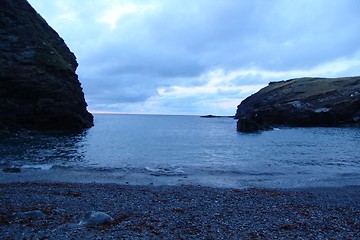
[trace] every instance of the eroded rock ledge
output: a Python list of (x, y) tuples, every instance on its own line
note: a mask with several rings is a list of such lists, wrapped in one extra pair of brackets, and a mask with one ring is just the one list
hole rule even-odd
[(242, 101), (237, 110), (235, 118), (238, 119), (237, 130), (243, 132), (251, 132), (271, 129), (275, 127), (287, 126), (292, 127), (310, 127), (321, 126), (326, 127), (349, 126), (360, 126), (360, 77), (346, 77), (342, 78), (302, 78), (276, 82), (272, 82), (266, 87)]
[(91, 127), (93, 123), (93, 116), (87, 111), (84, 96), (78, 77), (75, 72), (78, 65), (75, 56), (66, 45), (63, 40), (29, 4), (26, 0), (0, 0), (0, 129), (6, 130), (21, 129), (60, 130), (81, 129)]

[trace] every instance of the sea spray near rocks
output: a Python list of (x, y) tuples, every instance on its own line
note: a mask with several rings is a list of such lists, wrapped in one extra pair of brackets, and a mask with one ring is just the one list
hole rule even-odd
[(67, 130), (87, 128), (93, 126), (93, 117), (87, 110), (83, 92), (78, 77), (75, 72), (78, 65), (75, 55), (69, 50), (64, 41), (30, 5), (26, 0), (1, 0), (0, 5), (0, 129), (7, 130), (28, 129), (51, 130)]

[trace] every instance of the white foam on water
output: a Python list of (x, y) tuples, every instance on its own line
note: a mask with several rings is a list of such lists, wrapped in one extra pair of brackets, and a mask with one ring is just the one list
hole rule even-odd
[(177, 166), (161, 167), (162, 166), (156, 167), (150, 167), (146, 166), (145, 169), (145, 170), (149, 172), (150, 175), (157, 176), (173, 176), (184, 175), (185, 173), (183, 169), (183, 168)]
[(35, 169), (44, 170), (48, 170), (52, 169), (54, 165), (50, 164), (35, 164), (31, 165), (22, 165), (21, 168), (24, 169)]

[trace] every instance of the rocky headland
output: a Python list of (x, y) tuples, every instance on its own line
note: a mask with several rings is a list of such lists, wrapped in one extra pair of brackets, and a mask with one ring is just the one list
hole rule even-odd
[(269, 85), (247, 98), (238, 106), (235, 118), (238, 119), (237, 130), (243, 132), (253, 132), (271, 129), (275, 127), (330, 127), (353, 126), (360, 126), (360, 77), (345, 77), (343, 78), (301, 78), (269, 83)]
[(234, 118), (234, 116), (225, 116), (211, 115), (203, 115), (199, 117), (204, 118)]
[(71, 52), (63, 40), (30, 5), (26, 0), (0, 0), (0, 130), (34, 129), (39, 130), (67, 130), (87, 128), (93, 126), (93, 116), (88, 112), (81, 85), (75, 72), (78, 65), (75, 55)]

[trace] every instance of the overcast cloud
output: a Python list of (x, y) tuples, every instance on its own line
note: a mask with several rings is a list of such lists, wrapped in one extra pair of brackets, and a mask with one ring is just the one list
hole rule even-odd
[(113, 0), (28, 0), (32, 5), (60, 35), (77, 57), (80, 65), (77, 71), (84, 90), (89, 110), (93, 112), (118, 112), (172, 114), (205, 114), (234, 115), (237, 106), (243, 99), (267, 85), (268, 82), (298, 77), (331, 77), (360, 75), (360, 1), (356, 0), (234, 0)]

